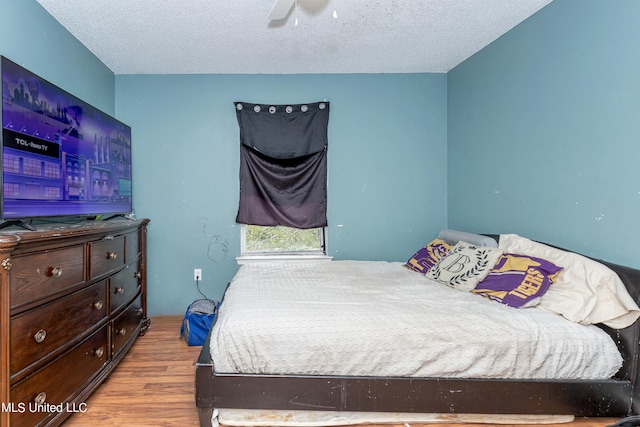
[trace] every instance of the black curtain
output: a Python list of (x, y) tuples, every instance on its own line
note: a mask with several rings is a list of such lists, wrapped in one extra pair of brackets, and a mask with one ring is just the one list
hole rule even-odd
[(236, 102), (235, 107), (240, 130), (240, 201), (236, 222), (253, 225), (272, 226), (279, 225), (302, 229), (327, 226), (326, 212), (327, 188), (327, 132), (329, 113), (329, 102), (288, 105), (271, 105)]

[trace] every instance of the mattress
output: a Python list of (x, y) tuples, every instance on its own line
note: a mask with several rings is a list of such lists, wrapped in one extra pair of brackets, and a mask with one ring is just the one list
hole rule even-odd
[(604, 379), (612, 377), (622, 365), (622, 358), (610, 336), (596, 326), (573, 323), (557, 315), (535, 308), (515, 309), (473, 294), (449, 288), (405, 268), (402, 263), (375, 261), (301, 261), (286, 263), (252, 263), (241, 266), (227, 290), (211, 335), (211, 352), (216, 373), (376, 376), (537, 379)]

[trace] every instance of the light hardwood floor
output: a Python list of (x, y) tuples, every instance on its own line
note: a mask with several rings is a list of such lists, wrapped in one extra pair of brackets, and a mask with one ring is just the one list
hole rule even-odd
[[(194, 396), (194, 377), (195, 363), (201, 347), (190, 347), (178, 337), (182, 316), (158, 316), (152, 318), (151, 327), (145, 336), (139, 337), (127, 356), (110, 376), (87, 401), (87, 412), (74, 414), (65, 422), (64, 427), (98, 426), (139, 427), (147, 426), (162, 427), (198, 427), (198, 419)], [(595, 419), (579, 419), (569, 424), (547, 425), (551, 427), (604, 427), (614, 423), (616, 419)], [(438, 427), (448, 427), (452, 426), (469, 427), (469, 425), (437, 424)], [(478, 427), (491, 427), (485, 423)], [(420, 427), (412, 423), (412, 427)]]
[(199, 425), (194, 395), (194, 379), (195, 363), (201, 347), (190, 347), (179, 336), (181, 316), (158, 316), (152, 318), (151, 326), (145, 335), (138, 338), (127, 355), (109, 377), (87, 401), (87, 412), (74, 414), (65, 422), (64, 427), (79, 426), (153, 426), (157, 427), (166, 426), (186, 427)]

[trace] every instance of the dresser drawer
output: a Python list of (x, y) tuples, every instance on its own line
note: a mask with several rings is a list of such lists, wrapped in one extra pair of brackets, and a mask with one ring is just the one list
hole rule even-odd
[(90, 249), (90, 276), (92, 280), (105, 275), (123, 266), (125, 262), (125, 240), (124, 236), (119, 236), (114, 238), (97, 241), (89, 243)]
[(122, 270), (115, 274), (109, 279), (110, 297), (110, 313), (114, 313), (123, 306), (130, 302), (141, 289), (141, 279), (142, 275), (140, 269), (140, 262), (135, 263), (127, 266)]
[(85, 282), (84, 268), (85, 252), (85, 245), (75, 246), (12, 258), (11, 275), (11, 310), (38, 300), (42, 300)]
[(135, 259), (140, 255), (139, 234), (138, 232), (134, 233), (130, 233), (125, 236), (125, 254), (127, 262), (131, 261)]
[(11, 321), (11, 372), (12, 376), (46, 356), (85, 332), (107, 317), (106, 288), (106, 280), (67, 296), (13, 317)]
[(112, 357), (115, 357), (120, 350), (125, 346), (137, 331), (138, 326), (140, 325), (143, 317), (141, 301), (141, 297), (139, 296), (119, 315), (112, 321)]
[(25, 379), (11, 387), (10, 402), (20, 402), (25, 404), (25, 411), (21, 413), (16, 412), (11, 414), (11, 426), (34, 426), (50, 415), (45, 411), (39, 411), (37, 403), (45, 402), (50, 405), (60, 405), (73, 399), (80, 389), (91, 380), (108, 361), (107, 340), (107, 334), (108, 326), (104, 326), (84, 341), (64, 355)]

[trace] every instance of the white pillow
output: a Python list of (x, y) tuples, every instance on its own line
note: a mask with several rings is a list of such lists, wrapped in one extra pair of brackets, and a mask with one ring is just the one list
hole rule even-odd
[(556, 280), (541, 299), (537, 307), (549, 312), (561, 315), (569, 320), (584, 324), (593, 324), (602, 323), (613, 328), (620, 329), (630, 326), (640, 317), (640, 308), (629, 294), (621, 280), (616, 273), (604, 265), (579, 254), (561, 250), (512, 234), (502, 234), (499, 241), (499, 248), (506, 252), (533, 256), (545, 259), (563, 268)]
[(470, 291), (474, 289), (478, 283), (486, 278), (490, 271), (496, 264), (502, 254), (499, 249), (487, 247), (482, 247), (463, 242), (458, 242), (453, 248), (449, 250), (443, 258), (427, 272), (426, 277), (462, 291)]

